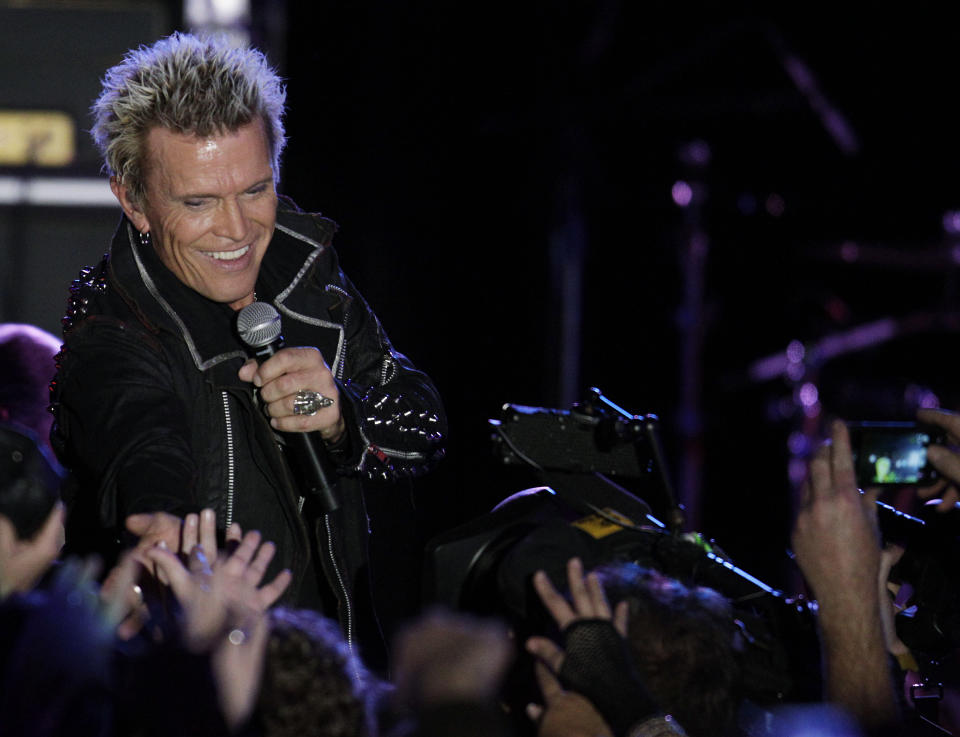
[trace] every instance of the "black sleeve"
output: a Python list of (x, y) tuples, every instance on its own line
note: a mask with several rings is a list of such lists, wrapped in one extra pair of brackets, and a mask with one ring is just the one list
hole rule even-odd
[(75, 477), (78, 499), (67, 501), (84, 508), (93, 525), (121, 532), (123, 520), (131, 513), (165, 511), (181, 516), (196, 509), (194, 495), (196, 468), (190, 451), (188, 413), (184, 398), (174, 389), (175, 383), (163, 354), (151, 337), (122, 323), (93, 318), (76, 326), (68, 335), (60, 361), (53, 398), (55, 422), (52, 438), (60, 459)]
[(370, 476), (389, 478), (416, 475), (426, 470), (443, 457), (447, 432), (447, 421), (440, 396), (432, 380), (404, 355), (394, 349), (379, 320), (363, 297), (337, 264), (335, 251), (328, 249), (333, 277), (326, 287), (342, 294), (340, 319), (345, 329), (346, 346), (344, 362), (338, 376), (344, 395), (344, 415), (347, 422), (353, 461)]

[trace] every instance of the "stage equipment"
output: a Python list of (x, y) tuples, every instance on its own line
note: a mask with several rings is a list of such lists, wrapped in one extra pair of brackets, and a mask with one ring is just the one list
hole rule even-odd
[(655, 415), (632, 415), (611, 401), (595, 388), (590, 388), (585, 399), (568, 410), (536, 408), (513, 404), (504, 404), (499, 420), (489, 420), (493, 443), (503, 463), (509, 465), (524, 464), (536, 470), (543, 484), (550, 486), (570, 504), (584, 513), (596, 513), (606, 503), (612, 504), (633, 519), (643, 519), (661, 527), (665, 524), (650, 515), (651, 509), (646, 501), (617, 482), (634, 485), (634, 491), (641, 491), (661, 505), (662, 515), (671, 531), (679, 531), (684, 523), (683, 507), (677, 503), (665, 460), (659, 433), (659, 418)]
[[(543, 569), (558, 588), (566, 588), (565, 561), (578, 555), (588, 569), (607, 562), (633, 561), (691, 585), (708, 586), (730, 598), (744, 641), (743, 665), (750, 698), (758, 703), (817, 699), (820, 693), (818, 649), (810, 602), (791, 598), (736, 566), (715, 542), (696, 532), (682, 532), (682, 510), (674, 501), (659, 442), (655, 416), (630, 415), (593, 388), (585, 401), (565, 410), (505, 404), (500, 420), (490, 420), (493, 443), (505, 464), (525, 463), (550, 484), (527, 488), (505, 498), (490, 513), (433, 538), (427, 543), (423, 587), (426, 603), (507, 619), (519, 639), (549, 630), (550, 625), (529, 580), (534, 570)], [(650, 501), (624, 488), (629, 483), (649, 494)], [(668, 524), (654, 515), (658, 509)]]

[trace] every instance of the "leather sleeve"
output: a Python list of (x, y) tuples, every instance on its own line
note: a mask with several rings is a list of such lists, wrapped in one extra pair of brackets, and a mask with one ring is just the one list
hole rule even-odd
[(148, 333), (111, 318), (89, 317), (73, 327), (66, 336), (65, 346), (58, 359), (58, 372), (52, 391), (55, 422), (51, 438), (59, 457), (76, 477), (76, 487), (97, 495), (96, 503), (86, 498), (76, 507), (91, 511), (86, 524), (115, 530), (119, 540), (126, 515), (144, 511), (167, 511), (180, 516), (196, 509), (194, 494), (197, 471), (188, 446), (190, 431), (184, 399), (173, 390), (174, 381), (161, 349)]
[(337, 373), (345, 397), (344, 412), (358, 468), (370, 477), (395, 478), (418, 475), (424, 472), (444, 456), (447, 431), (446, 416), (438, 393), (431, 379), (402, 354), (394, 349), (379, 320), (356, 288), (339, 267), (333, 250), (329, 249), (332, 276), (325, 288), (329, 295), (337, 297), (332, 311), (344, 326), (346, 342), (345, 354)]

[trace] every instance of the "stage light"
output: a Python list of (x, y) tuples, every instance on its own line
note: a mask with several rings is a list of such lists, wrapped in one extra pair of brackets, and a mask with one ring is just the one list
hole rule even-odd
[(691, 204), (693, 197), (693, 190), (689, 183), (682, 180), (678, 180), (672, 185), (671, 193), (673, 201), (679, 206), (685, 208)]
[(952, 210), (944, 213), (942, 221), (944, 232), (953, 235), (960, 234), (960, 211)]
[(790, 363), (796, 364), (800, 363), (804, 360), (806, 351), (802, 342), (798, 340), (793, 340), (788, 345), (786, 352), (787, 358)]
[(800, 389), (799, 396), (801, 403), (804, 407), (811, 407), (817, 404), (819, 400), (817, 385), (809, 382), (803, 384)]
[(215, 32), (224, 33), (234, 38), (238, 45), (249, 43), (251, 8), (250, 0), (184, 0), (183, 9), (184, 23), (194, 32)]
[(785, 210), (785, 200), (780, 194), (773, 193), (766, 199), (765, 207), (768, 214), (774, 217), (778, 217), (782, 216)]

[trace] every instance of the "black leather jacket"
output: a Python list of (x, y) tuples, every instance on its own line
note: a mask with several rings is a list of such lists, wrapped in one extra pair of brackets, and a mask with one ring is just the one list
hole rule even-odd
[(60, 459), (72, 473), (75, 487), (68, 495), (67, 545), (72, 551), (96, 551), (108, 558), (124, 543), (123, 520), (132, 513), (164, 511), (179, 515), (214, 507), (221, 530), (236, 520), (245, 531), (257, 529), (278, 548), (268, 576), (288, 567), (295, 577), (284, 601), (296, 605), (310, 568), (318, 562), (338, 600), (340, 620), (349, 636), (354, 625), (350, 599), (365, 570), (367, 524), (360, 483), (363, 477), (394, 478), (421, 473), (442, 456), (447, 422), (432, 381), (392, 347), (376, 316), (341, 270), (330, 242), (337, 227), (331, 220), (280, 205), (276, 231), (262, 263), (256, 289), (258, 299), (273, 303), (281, 313), (285, 344), (317, 346), (339, 382), (349, 442), (337, 454), (340, 508), (330, 514), (309, 515), (276, 436), (258, 407), (253, 388), (236, 377), (247, 355), (234, 329), (235, 313), (180, 283), (125, 218), (100, 266), (83, 270), (73, 285), (64, 324), (64, 346), (51, 389), (55, 422), (51, 437)]

